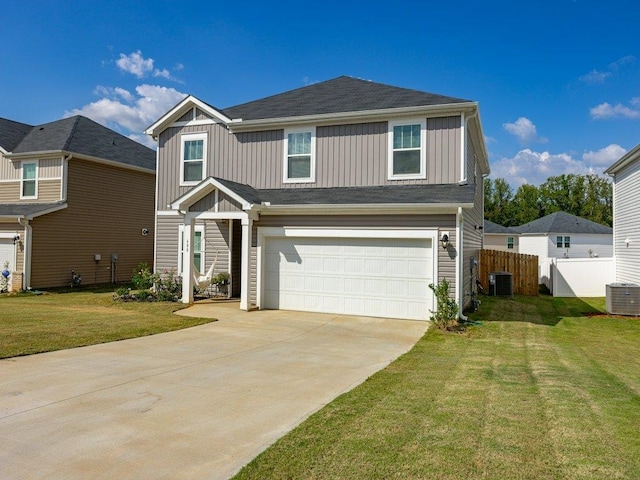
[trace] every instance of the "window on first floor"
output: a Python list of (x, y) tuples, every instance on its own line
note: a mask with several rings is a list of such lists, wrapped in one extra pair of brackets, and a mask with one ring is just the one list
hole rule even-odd
[(557, 236), (556, 239), (556, 244), (557, 248), (570, 248), (570, 236)]
[(284, 182), (311, 182), (315, 181), (315, 129), (292, 130), (285, 130), (285, 136), (284, 149), (285, 153), (284, 164)]
[(21, 187), (20, 198), (37, 198), (37, 184), (38, 162), (22, 162)]
[(389, 127), (389, 133), (388, 174), (390, 179), (401, 179), (422, 178), (426, 178), (426, 123), (423, 119), (414, 121), (398, 122), (390, 122)]
[(513, 249), (514, 247), (514, 237), (507, 237), (507, 248), (509, 249)]
[[(205, 262), (204, 225), (196, 225), (194, 229), (194, 239), (193, 243), (194, 263), (195, 268), (201, 273), (203, 273)], [(180, 224), (179, 231), (179, 239), (178, 246), (179, 244), (178, 261), (178, 274), (183, 276), (183, 267), (184, 239), (184, 226)]]
[(207, 136), (204, 132), (199, 134), (186, 134), (181, 136), (181, 176), (180, 180), (182, 185), (193, 185), (198, 183), (205, 178), (207, 147)]

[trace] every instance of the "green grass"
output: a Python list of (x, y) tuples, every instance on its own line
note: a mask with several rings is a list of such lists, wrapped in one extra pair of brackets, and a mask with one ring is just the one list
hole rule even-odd
[(589, 315), (604, 309), (604, 300), (556, 299), (548, 297), (506, 299), (485, 296), (479, 311), (470, 317), (483, 323), (462, 334), (447, 334), (431, 329), (408, 353), (352, 391), (336, 399), (260, 455), (237, 475), (239, 479), (640, 479), (640, 319)]
[(145, 303), (121, 303), (112, 301), (112, 291), (96, 290), (77, 290), (70, 292), (60, 290), (41, 294), (0, 295), (0, 358), (5, 358), (108, 342), (166, 332), (198, 325), (212, 321), (213, 319), (185, 317), (172, 314), (182, 308), (184, 304), (163, 302)]

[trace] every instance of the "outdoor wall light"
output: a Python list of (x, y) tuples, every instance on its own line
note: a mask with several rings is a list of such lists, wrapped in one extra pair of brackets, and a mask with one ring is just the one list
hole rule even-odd
[(20, 236), (19, 234), (15, 234), (13, 238), (13, 242), (14, 244), (20, 241)]
[(444, 250), (445, 249), (446, 250), (448, 248), (449, 244), (449, 236), (448, 232), (444, 232), (441, 237), (440, 242)]
[(627, 238), (624, 241), (624, 242), (628, 248), (630, 241), (630, 240), (631, 239)]

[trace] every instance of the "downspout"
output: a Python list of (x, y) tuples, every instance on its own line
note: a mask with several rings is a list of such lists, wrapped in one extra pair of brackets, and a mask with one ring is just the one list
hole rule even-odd
[(23, 273), (23, 290), (30, 290), (31, 265), (32, 235), (32, 228), (29, 224), (29, 220), (24, 217), (18, 217), (18, 222), (24, 229), (24, 234)]
[(476, 109), (473, 113), (467, 116), (463, 112), (461, 115), (461, 150), (460, 154), (461, 162), (461, 177), (459, 183), (461, 184), (465, 184), (468, 182), (467, 161), (467, 138), (468, 124), (469, 120), (478, 117), (478, 112)]
[(61, 177), (62, 177), (60, 197), (62, 201), (66, 202), (67, 200), (68, 173), (68, 166), (69, 160), (73, 158), (73, 154), (70, 154), (63, 158), (62, 167), (62, 173)]

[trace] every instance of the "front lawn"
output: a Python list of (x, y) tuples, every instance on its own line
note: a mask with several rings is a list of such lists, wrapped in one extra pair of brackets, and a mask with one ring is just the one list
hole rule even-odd
[(184, 307), (184, 304), (163, 302), (133, 303), (119, 303), (112, 300), (113, 292), (101, 290), (77, 290), (70, 292), (53, 292), (40, 295), (31, 294), (5, 295), (0, 296), (0, 358), (12, 357), (113, 341), (166, 332), (198, 325), (212, 321), (212, 319), (184, 317), (172, 313)]
[(462, 334), (444, 334), (431, 328), (411, 351), (355, 389), (325, 407), (263, 453), (240, 472), (238, 479), (640, 479), (640, 319), (592, 315), (604, 309), (604, 300), (556, 299), (544, 295), (536, 298), (518, 297), (514, 300), (483, 296), (480, 310), (470, 317), (483, 323)]

